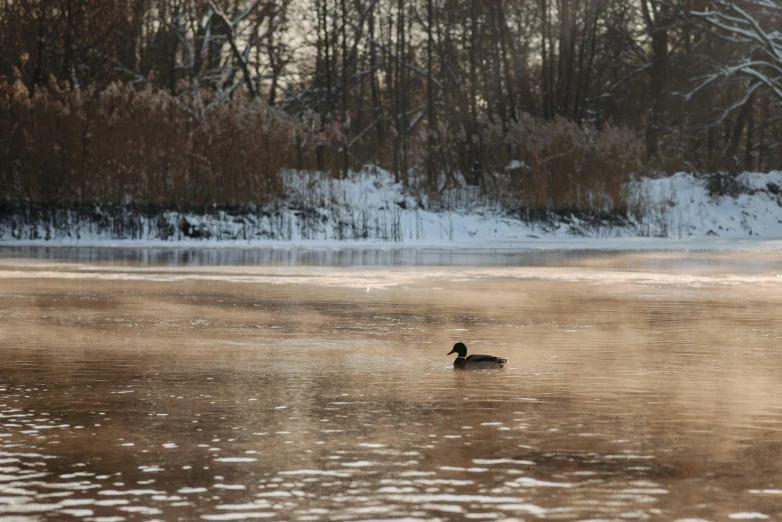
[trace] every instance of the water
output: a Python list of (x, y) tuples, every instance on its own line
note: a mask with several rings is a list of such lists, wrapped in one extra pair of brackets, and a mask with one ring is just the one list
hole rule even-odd
[[(774, 252), (644, 253), (471, 253), (471, 267), (433, 255), (388, 251), (344, 254), (219, 252), (191, 254), (110, 250), (5, 250), (0, 265), (0, 520), (472, 520), (673, 520), (782, 519), (782, 327), (782, 256)], [(449, 351), (455, 341), (464, 341), (470, 350), (499, 354), (511, 361), (503, 371), (454, 372)]]

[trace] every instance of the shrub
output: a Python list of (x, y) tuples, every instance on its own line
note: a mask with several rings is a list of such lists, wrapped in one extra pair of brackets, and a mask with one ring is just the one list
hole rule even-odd
[[(302, 141), (302, 127), (289, 116), (262, 103), (241, 99), (221, 101), (205, 95), (198, 100), (177, 98), (149, 87), (139, 90), (113, 83), (104, 91), (86, 90), (61, 90), (53, 82), (30, 93), (20, 82), (0, 85), (0, 196), (6, 203), (31, 202), (47, 205), (67, 205), (91, 203), (134, 203), (174, 207), (186, 205), (237, 205), (268, 203), (279, 196), (281, 186), (280, 173), (296, 155), (296, 141)], [(306, 166), (306, 155), (298, 154)]]
[(536, 210), (625, 212), (626, 204), (624, 190), (633, 173), (640, 173), (643, 167), (643, 143), (631, 130), (609, 127), (599, 131), (591, 127), (580, 127), (572, 121), (559, 118), (552, 121), (539, 120), (526, 115), (507, 132), (506, 141), (515, 154), (519, 167), (509, 171), (507, 187), (521, 205)]
[[(346, 140), (337, 121), (325, 123), (316, 112), (293, 117), (260, 101), (247, 99), (240, 94), (228, 100), (206, 90), (179, 97), (148, 87), (139, 89), (115, 83), (104, 89), (63, 90), (53, 81), (30, 92), (18, 78), (12, 83), (0, 81), (0, 202), (16, 207), (31, 204), (58, 207), (118, 204), (167, 208), (262, 205), (279, 201), (282, 196), (282, 172), (291, 169), (340, 173), (343, 159), (340, 149)], [(565, 118), (548, 121), (524, 115), (509, 127), (484, 119), (472, 136), (457, 124), (440, 124), (436, 145), (440, 175), (433, 180), (420, 175), (402, 175), (410, 190), (434, 207), (449, 208), (472, 200), (512, 210), (626, 212), (628, 204), (624, 189), (632, 174), (642, 171), (644, 143), (630, 129), (581, 127)], [(428, 143), (423, 129), (411, 136), (407, 149), (413, 172), (423, 173)], [(393, 163), (391, 151), (379, 148), (374, 163), (387, 168)]]

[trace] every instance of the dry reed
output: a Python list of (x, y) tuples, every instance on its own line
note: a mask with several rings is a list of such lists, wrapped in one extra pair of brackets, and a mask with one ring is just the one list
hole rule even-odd
[[(279, 203), (282, 196), (282, 174), (286, 169), (321, 170), (338, 174), (341, 170), (343, 136), (337, 124), (325, 124), (315, 113), (294, 117), (260, 102), (239, 96), (225, 100), (205, 91), (189, 97), (176, 97), (149, 87), (140, 89), (114, 83), (104, 90), (63, 90), (53, 81), (30, 92), (19, 79), (10, 83), (0, 80), (0, 203), (15, 208), (31, 205), (65, 207), (113, 204), (157, 209), (233, 207)], [(476, 182), (463, 153), (467, 144), (480, 149), (481, 171), (479, 196), (484, 202), (510, 210), (626, 213), (629, 208), (625, 188), (632, 174), (642, 172), (644, 143), (629, 129), (581, 127), (565, 119), (546, 121), (525, 115), (509, 128), (483, 120), (476, 135), (467, 136), (463, 128), (442, 126), (437, 139), (438, 168), (443, 174), (435, 180), (413, 174), (409, 187), (434, 207), (451, 207), (458, 202), (443, 197), (468, 181)], [(411, 138), (408, 149), (414, 172), (422, 173), (427, 151), (423, 125)], [(374, 161), (387, 168), (393, 163), (387, 153)], [(364, 161), (360, 143), (356, 144), (353, 162)]]
[(197, 100), (177, 98), (151, 88), (138, 90), (115, 84), (100, 92), (61, 90), (53, 82), (30, 93), (20, 81), (0, 86), (0, 198), (8, 204), (28, 202), (45, 205), (116, 204), (138, 204), (171, 207), (214, 205), (227, 206), (270, 203), (280, 195), (280, 172), (291, 164), (296, 142), (302, 140), (302, 127), (287, 115), (262, 103), (245, 100), (212, 100), (205, 96)]

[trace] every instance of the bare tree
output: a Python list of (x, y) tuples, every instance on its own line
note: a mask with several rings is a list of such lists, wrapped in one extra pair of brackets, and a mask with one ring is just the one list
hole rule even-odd
[[(727, 140), (721, 156), (735, 163), (739, 162), (737, 155), (742, 135), (746, 131), (744, 166), (749, 169), (753, 165), (754, 127), (754, 105), (760, 91), (765, 91), (782, 103), (782, 34), (778, 29), (782, 16), (782, 5), (773, 0), (749, 0), (738, 2), (719, 0), (713, 10), (691, 11), (691, 15), (717, 37), (729, 46), (731, 52), (721, 54), (729, 58), (723, 63), (719, 63), (713, 71), (700, 78), (698, 84), (684, 96), (688, 101), (705, 91), (725, 85), (738, 86), (738, 94), (729, 104), (718, 111), (707, 125), (707, 130), (721, 125), (735, 112), (739, 112), (726, 134)], [(764, 134), (767, 120), (768, 105), (766, 101), (761, 130), (761, 163)]]
[(767, 89), (782, 101), (782, 33), (778, 29), (782, 14), (782, 5), (773, 0), (749, 0), (742, 2), (720, 0), (716, 3), (721, 10), (692, 11), (691, 15), (707, 24), (722, 38), (739, 49), (738, 57), (730, 63), (722, 64), (718, 70), (706, 76), (686, 97), (691, 97), (709, 85), (719, 81), (740, 76), (747, 80), (745, 93), (740, 102), (729, 108), (725, 114), (744, 105), (758, 88), (762, 87)]

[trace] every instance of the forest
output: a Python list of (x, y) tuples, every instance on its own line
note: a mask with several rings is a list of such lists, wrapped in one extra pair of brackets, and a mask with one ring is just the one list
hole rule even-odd
[(7, 209), (33, 205), (64, 207), (96, 204), (137, 205), (158, 208), (237, 208), (274, 203), (281, 195), (283, 174), (289, 170), (322, 171), (338, 180), (368, 164), (381, 166), (433, 208), (448, 203), (440, 196), (454, 187), (470, 187), (509, 206), (542, 211), (628, 210), (623, 187), (635, 176), (678, 172), (735, 174), (779, 168), (782, 151), (782, 3), (772, 0), (701, 1), (695, 0), (111, 0), (0, 0), (0, 204)]

